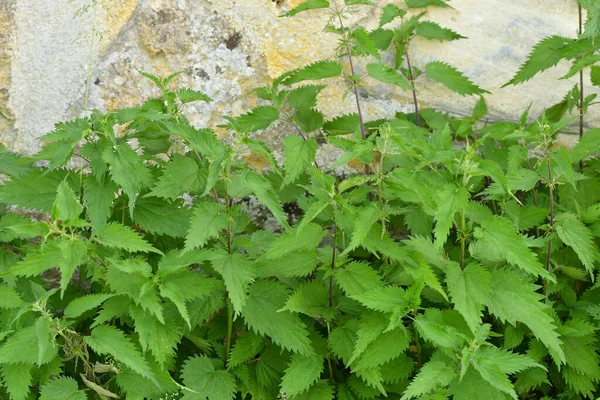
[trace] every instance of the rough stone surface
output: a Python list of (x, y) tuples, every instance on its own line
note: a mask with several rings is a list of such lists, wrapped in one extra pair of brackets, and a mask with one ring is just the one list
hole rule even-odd
[[(0, 121), (0, 141), (21, 152), (32, 153), (38, 148), (36, 138), (51, 130), (55, 122), (85, 114), (86, 83), (89, 79), (89, 108), (108, 110), (137, 104), (142, 100), (158, 94), (152, 83), (139, 75), (136, 68), (160, 75), (183, 70), (177, 84), (204, 91), (216, 101), (210, 104), (189, 104), (186, 111), (195, 125), (216, 127), (225, 115), (237, 115), (257, 104), (256, 98), (243, 96), (247, 91), (264, 84), (286, 71), (316, 60), (333, 58), (337, 44), (334, 35), (321, 32), (329, 17), (320, 10), (304, 13), (290, 19), (278, 17), (302, 0), (51, 0), (0, 0), (0, 109), (11, 117), (11, 121)], [(567, 64), (562, 64), (517, 87), (499, 88), (511, 78), (536, 42), (552, 33), (574, 37), (577, 23), (577, 10), (575, 1), (553, 0), (451, 0), (452, 8), (429, 10), (427, 17), (469, 38), (449, 43), (415, 40), (409, 51), (415, 66), (420, 67), (433, 60), (443, 60), (455, 66), (492, 94), (486, 95), (491, 119), (516, 119), (532, 101), (532, 116), (560, 100), (576, 80), (556, 81), (567, 71)], [(360, 93), (367, 119), (392, 116), (397, 110), (410, 110), (410, 93), (370, 81), (369, 89)], [(418, 85), (420, 106), (438, 108), (459, 115), (469, 115), (476, 98), (458, 96), (426, 78), (419, 78)], [(342, 79), (327, 81), (331, 86), (320, 95), (319, 108), (329, 117), (355, 110), (353, 99), (341, 100), (347, 88)], [(364, 8), (344, 22), (349, 26), (376, 27), (381, 10)], [(277, 146), (291, 129), (282, 122), (260, 136)], [(599, 113), (594, 110), (586, 120), (590, 127), (599, 122)], [(332, 150), (325, 147), (318, 152), (325, 159), (333, 159)], [(101, 33), (103, 39), (90, 45), (93, 31)], [(585, 93), (595, 92), (586, 76)], [(362, 72), (363, 64), (357, 62), (357, 71)], [(217, 129), (218, 134), (225, 138), (227, 133)], [(260, 169), (260, 160), (251, 160)], [(88, 64), (91, 57), (92, 62), (88, 77)], [(378, 5), (389, 1), (377, 0)]]

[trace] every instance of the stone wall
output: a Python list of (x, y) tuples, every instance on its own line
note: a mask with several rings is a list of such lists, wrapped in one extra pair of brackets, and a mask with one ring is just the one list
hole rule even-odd
[[(136, 104), (155, 93), (151, 84), (137, 73), (136, 68), (163, 76), (177, 70), (185, 71), (177, 83), (207, 92), (216, 102), (186, 106), (193, 124), (215, 127), (224, 115), (235, 115), (249, 110), (256, 100), (243, 94), (288, 70), (316, 60), (334, 57), (336, 43), (334, 35), (321, 32), (328, 16), (320, 10), (303, 13), (291, 19), (278, 17), (302, 0), (0, 0), (0, 110), (10, 117), (10, 122), (0, 120), (0, 141), (14, 150), (32, 154), (38, 148), (37, 137), (51, 130), (56, 121), (73, 118), (84, 113), (88, 75), (90, 80), (88, 108), (107, 110)], [(491, 119), (515, 119), (533, 101), (533, 115), (560, 100), (576, 81), (556, 81), (568, 68), (566, 64), (546, 72), (528, 83), (515, 87), (500, 88), (516, 71), (536, 42), (552, 33), (574, 37), (577, 24), (577, 8), (574, 0), (452, 0), (453, 8), (431, 9), (426, 17), (453, 29), (468, 38), (450, 43), (415, 40), (410, 52), (417, 67), (438, 59), (456, 66), (479, 85), (493, 93), (486, 96)], [(368, 118), (390, 117), (396, 110), (410, 110), (408, 92), (375, 83), (361, 95)], [(421, 78), (419, 82), (419, 98), (423, 107), (435, 107), (459, 115), (468, 115), (476, 99), (457, 96), (439, 85)], [(321, 94), (319, 107), (328, 117), (354, 110), (351, 99), (341, 102), (346, 86), (339, 80)], [(372, 9), (354, 14), (348, 24), (375, 28), (381, 10)], [(276, 125), (262, 137), (277, 142), (287, 131)], [(598, 113), (593, 111), (586, 123), (593, 125), (598, 122)], [(101, 40), (90, 47), (92, 33)], [(588, 94), (595, 90), (588, 83), (585, 89)]]

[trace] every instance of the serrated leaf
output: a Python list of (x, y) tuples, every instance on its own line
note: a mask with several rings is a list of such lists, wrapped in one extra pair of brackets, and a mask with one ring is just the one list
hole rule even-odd
[(94, 231), (98, 230), (102, 226), (104, 225), (112, 213), (113, 204), (117, 187), (115, 183), (107, 177), (103, 177), (101, 181), (97, 180), (93, 175), (89, 175), (84, 178), (84, 190), (83, 199), (86, 206), (86, 215)]
[(435, 243), (439, 248), (443, 247), (447, 239), (450, 229), (453, 225), (454, 215), (456, 212), (467, 207), (469, 200), (469, 194), (464, 187), (457, 187), (454, 185), (448, 185), (438, 192), (438, 206), (436, 210), (434, 218), (436, 222), (436, 225), (434, 229)]
[(379, 27), (382, 27), (387, 24), (391, 22), (398, 17), (402, 17), (406, 15), (406, 11), (400, 8), (394, 4), (388, 4), (383, 8), (379, 23)]
[(26, 304), (21, 298), (18, 292), (14, 289), (4, 284), (0, 284), (0, 309), (10, 309), (19, 308)]
[(319, 379), (324, 368), (324, 357), (314, 354), (308, 355), (294, 354), (288, 367), (286, 370), (281, 382), (281, 392), (285, 393), (289, 396), (293, 397), (304, 392), (308, 389)]
[(184, 365), (181, 374), (184, 383), (186, 387), (194, 391), (196, 393), (185, 392), (183, 399), (188, 400), (230, 400), (235, 397), (236, 387), (236, 383), (235, 379), (230, 373), (223, 369), (223, 362), (218, 359), (212, 359), (205, 356), (197, 356), (187, 360)]
[(574, 147), (572, 150), (570, 155), (573, 162), (578, 162), (595, 154), (600, 152), (600, 129), (597, 128), (588, 130)]
[(8, 270), (0, 273), (0, 276), (20, 276), (29, 277), (39, 275), (45, 271), (52, 268), (58, 268), (63, 255), (62, 250), (58, 244), (59, 244), (61, 240), (55, 240), (47, 243), (44, 248), (38, 248), (27, 254), (23, 260), (17, 263)]
[(276, 282), (260, 280), (256, 282), (250, 287), (249, 294), (246, 304), (243, 309), (242, 315), (247, 324), (251, 328), (258, 334), (270, 336), (274, 342), (283, 348), (304, 355), (309, 355), (314, 352), (310, 344), (306, 327), (299, 317), (287, 311), (278, 312), (284, 305), (289, 293), (284, 286)]
[(287, 299), (284, 309), (293, 312), (306, 314), (314, 318), (325, 318), (330, 319), (333, 315), (333, 311), (328, 304), (328, 294), (324, 287), (322, 282), (318, 280), (313, 280), (303, 284)]
[(97, 232), (97, 239), (99, 243), (105, 246), (114, 248), (123, 249), (132, 252), (155, 252), (160, 254), (161, 252), (153, 247), (129, 227), (118, 223), (114, 222), (102, 226)]
[(64, 311), (64, 316), (67, 318), (75, 318), (79, 316), (88, 311), (100, 306), (103, 302), (110, 298), (114, 296), (114, 294), (104, 293), (96, 293), (88, 295), (79, 297), (70, 302)]
[(372, 268), (366, 264), (358, 262), (353, 262), (342, 268), (336, 269), (334, 276), (336, 281), (348, 296), (357, 296), (369, 291), (381, 288), (384, 286), (381, 276)]
[[(33, 364), (42, 365), (51, 362), (57, 355), (57, 349), (54, 343), (53, 338), (49, 338), (51, 346), (40, 346), (37, 329), (35, 325), (26, 327), (18, 331), (7, 340), (0, 347), (0, 364)], [(40, 358), (40, 349), (44, 350)]]
[(334, 400), (334, 387), (330, 385), (327, 381), (321, 380), (309, 388), (307, 391), (292, 398), (289, 400)]
[(213, 100), (207, 95), (200, 91), (194, 90), (187, 88), (180, 88), (176, 93), (177, 96), (182, 103), (187, 103), (196, 101), (200, 100), (209, 103)]
[(455, 68), (441, 61), (435, 61), (427, 64), (425, 68), (425, 71), (428, 77), (442, 84), (454, 92), (460, 95), (474, 95), (486, 93), (491, 93), (486, 90), (482, 89), (476, 85)]
[(431, 21), (422, 21), (417, 24), (416, 29), (416, 34), (430, 40), (438, 40), (441, 42), (446, 41), (450, 41), (467, 38), (450, 29), (441, 27), (438, 23)]
[(357, 371), (378, 367), (398, 357), (404, 353), (410, 344), (410, 338), (407, 331), (402, 328), (397, 328), (383, 333), (376, 338), (373, 342), (368, 345), (367, 350), (357, 359), (352, 370)]
[(428, 393), (434, 389), (441, 386), (447, 386), (452, 380), (454, 376), (453, 368), (447, 366), (444, 362), (438, 361), (430, 361), (423, 366), (418, 374), (412, 381), (402, 396), (401, 400), (408, 400)]
[[(316, 80), (339, 76), (342, 74), (342, 67), (340, 62), (324, 60), (315, 62), (304, 67), (293, 71), (290, 74), (282, 83), (287, 86), (307, 80)], [(323, 0), (315, 0), (318, 1), (325, 1)]]
[(406, 3), (407, 7), (412, 8), (423, 8), (431, 6), (446, 7), (451, 7), (447, 4), (446, 0), (406, 0)]
[(40, 170), (36, 170), (30, 173), (13, 178), (9, 181), (0, 186), (0, 200), (5, 203), (13, 205), (17, 205), (23, 208), (35, 209), (42, 211), (50, 211), (54, 202), (59, 184), (65, 180), (69, 173), (64, 170), (56, 170), (46, 173)]
[[(394, 312), (407, 306), (407, 302), (404, 297), (406, 292), (399, 286), (384, 286), (386, 287), (377, 288), (362, 292), (364, 293), (351, 295), (349, 297), (356, 300), (366, 307), (377, 311), (386, 312)], [(348, 287), (347, 283), (344, 284)]]
[(275, 218), (284, 229), (289, 229), (289, 225), (287, 221), (287, 217), (283, 209), (280, 201), (270, 182), (263, 176), (249, 171), (245, 176), (245, 184), (256, 196), (261, 204), (267, 207), (273, 214)]
[(40, 394), (40, 400), (85, 400), (88, 398), (85, 392), (79, 390), (77, 382), (71, 377), (62, 376), (50, 381), (41, 387)]
[(153, 188), (146, 196), (155, 196), (174, 200), (186, 192), (191, 192), (200, 188), (200, 183), (198, 180), (198, 164), (190, 158), (176, 153), (172, 158), (171, 162), (162, 170), (162, 174)]
[(129, 197), (129, 203), (130, 215), (133, 215), (134, 206), (138, 195), (141, 190), (151, 185), (152, 181), (152, 176), (150, 171), (135, 151), (125, 143), (122, 143), (106, 149), (102, 155), (103, 160), (110, 165), (109, 169), (112, 180), (122, 187), (124, 192)]
[(550, 307), (540, 301), (544, 297), (536, 292), (538, 286), (528, 282), (521, 274), (508, 268), (504, 268), (491, 271), (490, 276), (491, 287), (489, 296), (485, 303), (489, 311), (502, 321), (506, 321), (514, 326), (518, 322), (525, 324), (550, 351), (556, 363), (565, 363), (565, 357), (553, 318), (549, 315)]
[(6, 364), (2, 366), (2, 373), (4, 384), (11, 400), (26, 400), (31, 390), (30, 386), (33, 382), (33, 378), (31, 372), (33, 365), (29, 364)]
[(57, 189), (57, 195), (52, 207), (51, 214), (53, 220), (67, 221), (75, 218), (79, 216), (83, 210), (83, 208), (79, 202), (73, 191), (67, 182), (63, 180)]
[(277, 108), (269, 106), (260, 106), (247, 113), (231, 119), (229, 124), (225, 126), (229, 128), (242, 133), (250, 133), (266, 129), (279, 118), (279, 111)]
[(181, 329), (179, 324), (171, 323), (162, 323), (150, 313), (146, 312), (139, 306), (132, 306), (130, 309), (130, 314), (134, 321), (135, 325), (135, 330), (139, 337), (139, 341), (144, 351), (150, 350), (156, 362), (163, 368), (168, 369), (173, 363), (176, 353), (176, 348), (182, 337)]
[(86, 245), (83, 241), (76, 239), (78, 240), (62, 240), (57, 243), (61, 251), (61, 257), (59, 260), (59, 268), (61, 272), (61, 278), (60, 282), (61, 292), (61, 296), (63, 295), (78, 266), (84, 263), (87, 259), (87, 249)]
[(92, 350), (99, 354), (109, 354), (116, 360), (122, 363), (142, 376), (155, 382), (155, 378), (148, 364), (139, 351), (135, 347), (127, 336), (123, 332), (112, 326), (101, 325), (93, 329), (90, 336), (84, 337), (84, 341), (89, 345)]
[(267, 250), (267, 251), (261, 256), (268, 260), (274, 260), (285, 256), (290, 253), (301, 250), (306, 251), (315, 249), (320, 243), (325, 233), (318, 224), (308, 224), (300, 233), (297, 229), (293, 229), (283, 234), (273, 241)]
[(360, 121), (358, 114), (347, 114), (336, 117), (325, 123), (323, 128), (325, 132), (329, 135), (342, 135), (346, 134), (353, 133), (359, 129), (359, 125)]
[(302, 131), (306, 133), (309, 133), (321, 128), (324, 123), (324, 117), (322, 113), (318, 110), (313, 108), (306, 108), (297, 110), (294, 117), (296, 122)]
[(358, 211), (351, 240), (347, 247), (342, 254), (346, 254), (360, 246), (370, 232), (372, 227), (380, 218), (380, 210), (375, 206), (366, 206)]
[(148, 198), (142, 198), (137, 201), (132, 220), (144, 230), (151, 233), (162, 235), (166, 235), (177, 238), (184, 238), (188, 232), (188, 229), (193, 212), (189, 207), (185, 205), (183, 199), (179, 199), (169, 202), (159, 198), (152, 197)]
[(254, 281), (255, 273), (253, 265), (245, 255), (238, 253), (233, 254), (228, 254), (212, 260), (212, 266), (215, 271), (221, 275), (223, 279), (233, 306), (235, 315), (240, 314), (246, 303), (247, 299), (248, 286)]
[(265, 346), (265, 341), (263, 337), (254, 333), (251, 331), (246, 331), (242, 336), (237, 339), (230, 352), (227, 367), (231, 369), (248, 361), (257, 355)]
[(415, 326), (418, 330), (421, 336), (426, 340), (430, 341), (438, 347), (452, 349), (457, 352), (462, 347), (466, 341), (466, 337), (462, 334), (454, 327), (448, 323), (444, 318), (447, 311), (442, 311), (435, 309), (427, 309), (424, 314), (418, 315), (415, 319)]
[(214, 203), (202, 202), (197, 205), (194, 210), (194, 215), (191, 220), (189, 230), (186, 239), (185, 250), (188, 251), (205, 245), (209, 239), (216, 237), (220, 234), (220, 232), (227, 228), (229, 217), (226, 211), (225, 205), (218, 203)]
[(597, 246), (594, 241), (590, 230), (578, 219), (573, 214), (562, 219), (557, 220), (555, 225), (557, 234), (562, 241), (573, 249), (589, 273), (592, 274), (594, 269), (594, 265), (600, 258), (600, 253)]
[(562, 59), (566, 56), (564, 49), (571, 44), (573, 40), (554, 35), (546, 38), (537, 43), (528, 56), (528, 58), (521, 66), (519, 70), (511, 80), (503, 86), (511, 85), (516, 85), (527, 81), (533, 77), (538, 73), (555, 66)]
[(454, 308), (461, 314), (474, 333), (481, 324), (481, 314), (483, 310), (483, 305), (489, 297), (490, 287), (490, 277), (489, 272), (478, 265), (474, 264), (468, 264), (463, 271), (456, 263), (447, 263), (446, 278), (449, 293), (454, 304)]
[(288, 103), (294, 108), (297, 109), (312, 108), (317, 105), (317, 97), (320, 92), (326, 87), (322, 85), (307, 85), (292, 90), (288, 93), (287, 98)]
[(366, 66), (369, 76), (377, 80), (385, 83), (392, 84), (404, 89), (412, 90), (412, 86), (405, 78), (392, 68), (380, 63), (370, 63)]
[(542, 276), (554, 282), (555, 278), (548, 273), (540, 262), (535, 254), (529, 249), (525, 237), (519, 234), (513, 224), (506, 219), (498, 216), (494, 216), (485, 220), (481, 228), (475, 228), (474, 232), (474, 236), (477, 240), (471, 244), (470, 249), (475, 257), (483, 260), (496, 261), (505, 260), (510, 264), (518, 267), (535, 276)]
[(295, 136), (286, 136), (284, 140), (285, 169), (286, 173), (284, 180), (284, 185), (287, 185), (295, 181), (302, 173), (306, 168), (310, 167), (315, 159), (316, 152), (318, 145), (315, 139), (309, 138), (305, 140), (303, 138), (293, 135)]
[(477, 103), (476, 103), (472, 113), (472, 118), (476, 120), (480, 119), (488, 113), (488, 110), (487, 105), (483, 96), (480, 96), (480, 98)]
[(349, 37), (352, 38), (355, 46), (354, 49), (358, 54), (363, 55), (369, 55), (374, 57), (378, 59), (382, 59), (380, 55), (368, 32), (364, 28), (360, 27), (350, 32)]
[(507, 395), (497, 389), (482, 378), (480, 374), (473, 368), (469, 368), (464, 376), (462, 380), (454, 379), (449, 388), (449, 392), (454, 395), (452, 399), (459, 400), (471, 400), (481, 397), (487, 400), (507, 400)]
[(282, 15), (286, 17), (291, 17), (299, 13), (304, 11), (323, 8), (327, 8), (330, 6), (329, 1), (325, 0), (307, 0), (286, 13)]

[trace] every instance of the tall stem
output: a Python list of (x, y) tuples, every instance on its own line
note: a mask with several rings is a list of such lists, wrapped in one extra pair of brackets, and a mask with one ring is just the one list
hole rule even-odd
[(412, 88), (413, 101), (414, 105), (415, 113), (415, 121), (417, 126), (420, 126), (420, 115), (416, 91), (415, 86), (414, 88), (415, 78), (413, 72), (413, 71), (410, 60), (408, 49), (408, 44), (406, 44), (406, 59), (409, 72), (409, 78)]
[[(336, 12), (340, 23), (340, 28), (343, 34), (348, 58), (352, 76), (355, 77), (355, 70), (353, 64), (351, 53), (351, 50), (347, 33), (343, 23), (342, 15), (338, 8), (337, 3), (334, 3), (336, 8)], [(355, 96), (357, 111), (359, 118), (360, 127), (362, 139), (365, 140), (367, 135), (366, 134), (366, 130), (364, 124), (364, 120), (362, 114), (358, 91), (356, 84), (353, 82), (352, 90)]]
[(460, 233), (461, 237), (460, 242), (460, 266), (461, 270), (464, 269), (464, 259), (466, 244), (466, 239), (465, 228), (466, 230), (465, 213), (463, 208), (461, 211), (461, 224)]
[[(580, 92), (578, 108), (579, 114), (579, 140), (581, 141), (583, 134), (584, 123), (583, 108), (584, 99), (583, 76), (583, 69), (580, 69), (579, 74), (579, 84)], [(579, 33), (580, 37), (583, 32), (582, 7), (578, 1), (578, 3)], [(583, 168), (583, 160), (580, 160), (579, 165), (581, 171)]]
[[(332, 250), (331, 262), (331, 266), (332, 272), (335, 268), (336, 252), (336, 243), (335, 243), (337, 232), (337, 226), (335, 223), (335, 219), (334, 221), (333, 232), (332, 237), (333, 241)], [(334, 276), (330, 275), (329, 280), (329, 307), (332, 308), (333, 306), (333, 277)]]
[[(549, 217), (550, 219), (549, 224), (551, 233), (553, 230), (555, 213), (554, 208), (554, 184), (552, 175), (550, 158), (546, 150), (546, 155), (548, 178), (549, 195), (550, 213)], [(551, 255), (552, 239), (550, 239), (548, 243), (547, 250), (546, 264), (545, 266), (547, 271), (550, 271)], [(547, 281), (545, 278), (543, 289), (545, 295), (546, 293)]]
[[(231, 227), (230, 204), (230, 200), (228, 192), (228, 184), (230, 171), (229, 162), (226, 168), (226, 173), (224, 181), (225, 197), (225, 203), (227, 215), (227, 226), (226, 230), (227, 242), (227, 250), (229, 254), (232, 254), (232, 231)], [(228, 298), (227, 305), (227, 330), (225, 348), (225, 358), (227, 362), (230, 353), (232, 336), (233, 317), (233, 313), (231, 301)]]

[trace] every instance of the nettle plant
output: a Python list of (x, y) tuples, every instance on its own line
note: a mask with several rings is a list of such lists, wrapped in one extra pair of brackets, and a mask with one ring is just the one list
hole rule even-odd
[[(321, 61), (287, 73), (254, 93), (265, 102), (244, 115), (226, 118), (231, 140), (219, 141), (211, 129), (191, 126), (182, 111), (188, 101), (211, 101), (204, 93), (189, 89), (170, 90), (176, 73), (164, 79), (144, 73), (163, 94), (138, 106), (57, 124), (39, 153), (27, 159), (3, 149), (0, 155), (0, 172), (11, 178), (0, 189), (0, 199), (9, 206), (43, 212), (35, 221), (23, 212), (5, 212), (0, 221), (0, 359), (3, 396), (16, 400), (32, 398), (47, 400), (107, 398), (148, 399), (344, 399), (566, 399), (595, 398), (600, 380), (597, 331), (600, 320), (600, 294), (595, 271), (600, 255), (595, 242), (600, 233), (599, 131), (589, 131), (572, 151), (556, 144), (556, 133), (578, 116), (554, 122), (545, 114), (529, 125), (527, 110), (517, 122), (477, 123), (488, 112), (482, 97), (469, 118), (455, 118), (433, 110), (420, 110), (385, 120), (364, 121), (360, 108), (359, 58), (365, 58), (367, 76), (417, 93), (414, 83), (423, 72), (409, 63), (408, 45), (415, 35), (450, 40), (460, 37), (410, 9), (446, 5), (442, 0), (407, 0), (403, 6), (385, 5), (378, 30), (350, 29), (343, 24), (355, 6), (370, 6), (369, 1), (347, 0), (343, 5), (321, 0), (308, 0), (286, 15), (319, 8), (333, 16), (327, 30), (340, 36), (340, 60), (347, 62), (351, 73), (343, 77), (356, 101), (357, 112), (326, 121), (316, 107), (322, 85), (300, 84), (344, 75), (341, 61)], [(424, 66), (424, 74), (462, 95), (485, 92), (449, 65), (437, 61)], [(280, 166), (272, 150), (253, 135), (279, 119), (289, 124), (291, 134), (284, 139), (284, 163)], [(251, 195), (272, 214), (280, 228), (267, 231), (254, 222), (245, 203)], [(315, 157), (321, 136), (344, 153), (334, 165), (322, 169)], [(356, 158), (364, 165), (360, 172), (341, 178), (330, 171)], [(249, 151), (264, 157), (271, 166), (264, 174), (249, 167), (244, 157)], [(295, 202), (302, 212), (299, 217), (286, 214), (284, 204)], [(391, 54), (393, 66), (381, 62)]]

